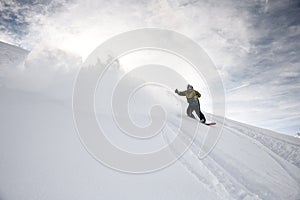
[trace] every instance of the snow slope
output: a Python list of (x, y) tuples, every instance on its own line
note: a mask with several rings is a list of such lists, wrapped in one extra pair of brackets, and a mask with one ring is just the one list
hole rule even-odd
[[(71, 71), (67, 73), (54, 73), (57, 77), (48, 81), (42, 90), (32, 90), (7, 84), (0, 87), (0, 194), (0, 200), (39, 199), (172, 199), (282, 199), (300, 199), (300, 139), (226, 119), (224, 124), (223, 131), (218, 143), (208, 157), (201, 159), (197, 156), (208, 130), (216, 128), (200, 125), (195, 139), (190, 149), (176, 162), (167, 168), (151, 173), (137, 175), (122, 173), (106, 167), (92, 157), (84, 148), (79, 138), (74, 125), (71, 102), (72, 83), (75, 79), (76, 71)], [(98, 117), (105, 122), (106, 127), (115, 133), (109, 136), (115, 143), (131, 150), (147, 150), (156, 147), (156, 141), (170, 142), (173, 138), (172, 131), (167, 131), (162, 137), (147, 145), (140, 145), (138, 141), (131, 141), (133, 145), (128, 147), (129, 139), (118, 129), (110, 118), (109, 113), (102, 112), (100, 107)], [(199, 123), (186, 117), (180, 119), (176, 109), (170, 107), (168, 112), (172, 114), (167, 120), (167, 124), (174, 130), (178, 128), (178, 120), (184, 121), (192, 126)], [(131, 113), (133, 118), (147, 119), (148, 113), (144, 113), (139, 100), (149, 101), (142, 94), (135, 102), (137, 109)], [(188, 127), (183, 127), (184, 136), (180, 138), (182, 143), (187, 143), (191, 138), (191, 132)], [(217, 122), (217, 126), (221, 126), (222, 118), (206, 113), (207, 117)], [(169, 98), (167, 91), (161, 99)], [(172, 149), (175, 155), (177, 149)]]

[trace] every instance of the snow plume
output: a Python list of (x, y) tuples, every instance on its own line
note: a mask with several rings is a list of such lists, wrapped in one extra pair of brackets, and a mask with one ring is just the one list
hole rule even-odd
[(15, 50), (18, 48), (14, 47), (14, 53), (9, 52), (7, 45), (1, 44), (0, 48), (2, 48), (4, 54), (7, 53), (17, 61), (11, 63), (11, 61), (3, 59), (1, 75), (1, 82), (3, 87), (15, 89), (24, 91), (37, 92), (52, 96), (53, 98), (57, 98), (61, 100), (66, 100), (70, 101), (72, 92), (72, 85), (76, 75), (77, 69), (80, 68), (82, 62), (79, 56), (57, 49), (36, 49), (29, 53), (25, 51), (21, 51), (22, 53), (17, 54)]

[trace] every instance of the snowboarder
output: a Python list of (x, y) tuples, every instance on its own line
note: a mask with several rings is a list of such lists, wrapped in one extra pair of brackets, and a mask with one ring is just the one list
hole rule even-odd
[(205, 124), (206, 120), (206, 119), (203, 113), (201, 112), (200, 107), (200, 103), (198, 98), (202, 97), (201, 96), (201, 95), (198, 91), (194, 90), (192, 85), (188, 84), (187, 86), (187, 90), (183, 91), (178, 91), (178, 89), (175, 90), (175, 94), (176, 93), (181, 96), (186, 96), (187, 100), (187, 101), (189, 105), (187, 109), (187, 115), (192, 118), (195, 119), (195, 117), (192, 112), (195, 111), (198, 116), (200, 120), (200, 122)]

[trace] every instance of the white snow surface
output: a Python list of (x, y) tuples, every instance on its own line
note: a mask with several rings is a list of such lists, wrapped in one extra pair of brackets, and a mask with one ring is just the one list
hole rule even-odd
[[(9, 59), (1, 58), (2, 80), (4, 84), (0, 86), (0, 200), (36, 199), (47, 200), (83, 199), (87, 200), (100, 199), (201, 199), (233, 199), (300, 200), (300, 139), (226, 119), (224, 125), (221, 137), (212, 152), (206, 158), (201, 159), (197, 156), (208, 130), (216, 128), (200, 124), (196, 138), (191, 146), (180, 159), (168, 167), (151, 173), (141, 174), (130, 174), (112, 170), (93, 158), (85, 149), (76, 131), (72, 111), (72, 88), (76, 75), (76, 70), (69, 71), (57, 69), (45, 83), (43, 79), (42, 86), (32, 89), (32, 85), (40, 84), (39, 73), (45, 73), (45, 69), (34, 68), (30, 72), (30, 64), (15, 76), (11, 71), (12, 65), (7, 68)], [(110, 137), (116, 143), (125, 147), (129, 139), (116, 129), (107, 112), (101, 112), (101, 104), (97, 111), (98, 117), (107, 122), (104, 126), (116, 132)], [(0, 57), (8, 55), (20, 58), (25, 58), (28, 52), (15, 51), (9, 46), (0, 43), (0, 47), (5, 53), (1, 52)], [(148, 113), (143, 113), (142, 103), (135, 102), (136, 108), (131, 112), (132, 118), (147, 119)], [(166, 119), (171, 128), (177, 129), (178, 115), (176, 109), (170, 107), (168, 111), (172, 116)], [(128, 147), (132, 150), (146, 150), (141, 148), (151, 148), (156, 147), (155, 141), (145, 146), (135, 141), (129, 144), (137, 144), (138, 148)], [(208, 119), (215, 121), (218, 126), (222, 126), (222, 118), (205, 112)], [(191, 134), (188, 128), (184, 128), (184, 137), (180, 138), (183, 143), (191, 140)], [(162, 136), (164, 142), (172, 141), (172, 134), (166, 134)], [(183, 116), (184, 121), (191, 124), (199, 122)], [(144, 94), (135, 100), (143, 100)], [(27, 80), (31, 80), (29, 85)]]

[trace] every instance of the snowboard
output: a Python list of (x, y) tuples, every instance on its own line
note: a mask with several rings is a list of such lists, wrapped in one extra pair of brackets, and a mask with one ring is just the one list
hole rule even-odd
[(211, 122), (209, 123), (203, 123), (208, 126), (216, 125), (216, 123), (215, 122)]

